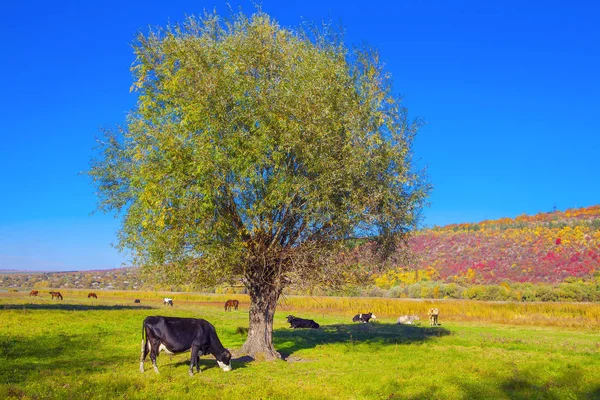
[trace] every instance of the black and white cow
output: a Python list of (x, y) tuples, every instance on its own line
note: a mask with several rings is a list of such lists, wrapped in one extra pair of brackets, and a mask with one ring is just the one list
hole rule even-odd
[(169, 298), (164, 298), (163, 301), (164, 305), (168, 305), (173, 306), (173, 299)]
[(231, 371), (231, 354), (221, 343), (216, 333), (214, 326), (207, 321), (202, 319), (155, 316), (149, 316), (143, 322), (141, 355), (140, 360), (140, 371), (144, 373), (144, 360), (149, 352), (155, 372), (158, 373), (156, 359), (160, 351), (164, 351), (168, 354), (173, 354), (185, 352), (191, 350), (191, 356), (189, 374), (193, 377), (193, 367), (196, 366), (197, 372), (201, 372), (198, 363), (199, 356), (211, 354), (215, 357), (220, 368), (224, 371)]
[(290, 323), (290, 328), (307, 328), (318, 329), (320, 325), (313, 320), (305, 319), (295, 317), (292, 315), (288, 315), (287, 318), (287, 322)]
[(357, 322), (368, 323), (370, 319), (376, 319), (376, 316), (371, 312), (363, 314), (358, 314), (354, 316), (352, 320), (353, 322)]

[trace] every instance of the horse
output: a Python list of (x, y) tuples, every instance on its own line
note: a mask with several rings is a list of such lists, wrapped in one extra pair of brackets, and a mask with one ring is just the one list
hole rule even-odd
[(53, 300), (55, 298), (62, 300), (63, 300), (63, 297), (60, 292), (56, 291), (57, 292), (51, 291), (53, 292), (49, 292), (51, 295)]
[(235, 310), (237, 310), (239, 305), (239, 301), (237, 300), (227, 300), (225, 304), (225, 311), (231, 311), (232, 306)]
[(37, 290), (32, 290), (29, 295), (32, 296), (37, 297), (39, 293), (39, 291)]
[(90, 298), (96, 298), (97, 300), (97, 295), (95, 293), (91, 292), (92, 293), (89, 293), (87, 297)]

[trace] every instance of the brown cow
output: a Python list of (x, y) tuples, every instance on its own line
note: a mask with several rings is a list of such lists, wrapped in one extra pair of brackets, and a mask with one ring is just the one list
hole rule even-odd
[(37, 290), (32, 290), (29, 295), (32, 296), (33, 296), (37, 297), (39, 293), (39, 291)]
[(48, 293), (52, 294), (51, 295), (53, 300), (56, 296), (57, 299), (63, 300), (63, 297), (60, 292), (56, 291), (57, 292), (52, 291)]
[(232, 306), (235, 310), (237, 310), (239, 305), (239, 301), (237, 300), (227, 300), (225, 304), (225, 311), (231, 311)]
[(90, 298), (96, 298), (97, 300), (97, 295), (95, 293), (91, 292), (92, 293), (89, 293), (87, 297)]

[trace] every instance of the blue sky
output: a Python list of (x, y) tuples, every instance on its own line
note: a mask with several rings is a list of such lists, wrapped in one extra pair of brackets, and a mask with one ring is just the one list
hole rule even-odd
[[(347, 44), (368, 43), (378, 48), (393, 77), (394, 90), (401, 95), (412, 116), (424, 118), (427, 123), (416, 140), (415, 153), (418, 167), (426, 167), (434, 190), (424, 214), (426, 225), (466, 222), (545, 211), (600, 204), (600, 162), (600, 29), (597, 24), (600, 7), (596, 2), (448, 1), (318, 1), (286, 2), (271, 0), (262, 2), (262, 8), (284, 26), (293, 28), (303, 21), (331, 20), (345, 27)], [(132, 53), (130, 44), (139, 30), (182, 20), (184, 16), (215, 8), (221, 13), (229, 13), (225, 1), (36, 2), (27, 0), (3, 5), (0, 75), (2, 86), (0, 93), (0, 269), (65, 270), (115, 268), (128, 260), (109, 245), (115, 241), (119, 220), (109, 215), (93, 214), (97, 201), (88, 178), (79, 173), (88, 169), (95, 137), (101, 127), (121, 123), (135, 103), (135, 94), (130, 94)], [(229, 1), (235, 10), (241, 4), (246, 12), (254, 11), (250, 2)]]

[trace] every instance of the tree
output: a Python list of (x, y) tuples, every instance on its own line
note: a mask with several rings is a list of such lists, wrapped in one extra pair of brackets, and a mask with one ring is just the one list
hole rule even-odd
[(407, 111), (391, 93), (390, 81), (375, 51), (367, 49), (347, 50), (338, 36), (325, 29), (318, 31), (293, 31), (281, 27), (261, 11), (249, 17), (240, 13), (225, 21), (215, 13), (187, 19), (185, 23), (140, 35), (135, 44), (134, 89), (140, 96), (124, 127), (105, 131), (90, 171), (99, 196), (99, 210), (120, 212), (123, 216), (118, 247), (132, 250), (133, 262), (166, 282), (207, 284), (243, 282), (250, 296), (249, 334), (242, 351), (255, 356), (262, 353), (265, 358), (279, 357), (272, 344), (273, 315), (281, 292), (287, 285), (332, 285), (346, 281), (356, 274), (374, 272), (364, 265), (340, 265), (335, 258), (351, 239), (370, 236), (377, 242), (377, 254), (389, 254), (414, 226), (429, 188), (420, 172), (413, 170), (411, 145), (420, 123), (408, 120)]

